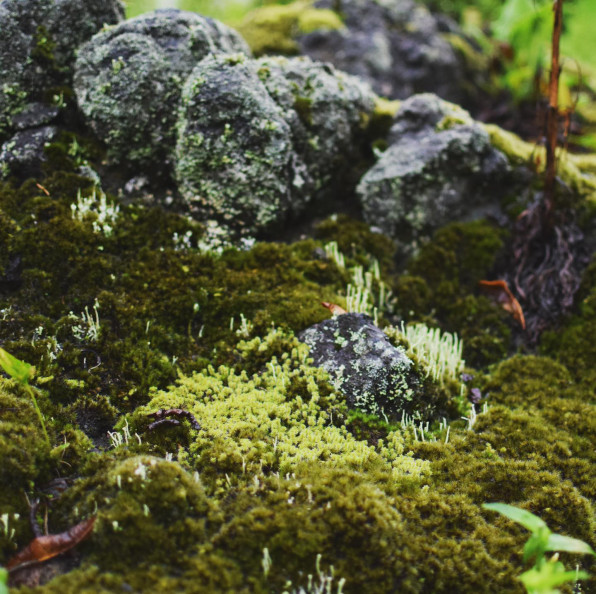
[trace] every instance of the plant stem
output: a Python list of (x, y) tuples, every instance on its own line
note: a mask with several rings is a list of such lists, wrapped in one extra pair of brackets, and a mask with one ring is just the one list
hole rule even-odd
[(546, 151), (545, 199), (545, 214), (546, 220), (550, 219), (550, 214), (554, 204), (554, 190), (556, 171), (556, 152), (558, 133), (558, 99), (560, 67), (559, 54), (560, 37), (562, 28), (563, 12), (563, 0), (555, 0), (553, 7), (554, 15), (554, 21), (552, 41), (552, 48), (551, 67), (549, 85), (549, 104), (547, 116)]
[(51, 448), (49, 437), (47, 432), (44, 419), (39, 407), (33, 390), (30, 385), (26, 382), (25, 387), (31, 397), (32, 401), (40, 423), (47, 445)]

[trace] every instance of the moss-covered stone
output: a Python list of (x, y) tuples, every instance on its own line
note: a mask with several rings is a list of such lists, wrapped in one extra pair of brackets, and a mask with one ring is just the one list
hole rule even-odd
[(106, 143), (110, 156), (120, 162), (166, 169), (172, 157), (175, 141), (176, 108), (184, 82), (196, 64), (206, 56), (215, 53), (250, 52), (237, 33), (218, 22), (193, 13), (170, 9), (145, 14), (100, 33), (80, 49), (75, 67), (74, 86), (80, 108), (98, 137)]

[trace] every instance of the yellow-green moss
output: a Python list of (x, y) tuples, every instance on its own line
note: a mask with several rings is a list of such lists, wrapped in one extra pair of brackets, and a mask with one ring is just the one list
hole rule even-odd
[(316, 30), (325, 29), (339, 29), (344, 26), (338, 14), (332, 10), (312, 8), (312, 0), (300, 0), (286, 5), (271, 5), (258, 8), (248, 14), (238, 28), (250, 47), (254, 55), (259, 56), (266, 53), (274, 53), (291, 55), (298, 53), (298, 45), (294, 38), (302, 33), (309, 33)]
[[(493, 124), (482, 124), (490, 137), (492, 144), (498, 149), (504, 153), (512, 164), (527, 166), (539, 173), (544, 171), (546, 160), (545, 148), (523, 141), (516, 135)], [(558, 157), (557, 174), (571, 189), (592, 202), (596, 201), (596, 179), (591, 158), (586, 160), (584, 156), (571, 154), (560, 148), (557, 153)]]

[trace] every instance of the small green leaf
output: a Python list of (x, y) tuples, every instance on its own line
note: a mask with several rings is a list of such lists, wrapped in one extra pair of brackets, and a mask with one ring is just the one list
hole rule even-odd
[(585, 572), (579, 571), (566, 571), (563, 564), (557, 561), (544, 562), (540, 567), (536, 566), (518, 576), (529, 592), (541, 593), (558, 592), (558, 590), (553, 590), (554, 587), (578, 579), (585, 579), (590, 576)]
[(596, 556), (596, 552), (586, 543), (581, 540), (557, 534), (551, 534), (548, 539), (546, 551), (560, 551), (583, 554), (590, 554)]
[(6, 373), (21, 384), (27, 384), (33, 377), (35, 373), (35, 368), (27, 363), (18, 359), (0, 347), (0, 365)]
[(549, 538), (552, 534), (548, 527), (545, 526), (532, 533), (532, 534), (524, 546), (524, 551), (523, 558), (524, 562), (532, 558), (541, 559), (548, 549), (548, 544)]
[(2, 567), (0, 567), (0, 594), (8, 594), (9, 592), (7, 584), (8, 582), (8, 571)]
[(532, 532), (537, 532), (541, 529), (548, 529), (547, 525), (542, 519), (528, 511), (503, 503), (489, 503), (481, 505), (483, 508), (488, 510), (495, 511), (520, 524)]

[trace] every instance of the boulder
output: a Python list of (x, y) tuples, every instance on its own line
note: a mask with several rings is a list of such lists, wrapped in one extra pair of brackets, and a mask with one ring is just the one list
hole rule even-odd
[(110, 157), (133, 165), (167, 168), (175, 143), (176, 110), (184, 82), (198, 62), (208, 55), (239, 52), (250, 53), (240, 35), (221, 23), (194, 13), (171, 9), (162, 9), (126, 21), (97, 35), (80, 49), (75, 67), (74, 87), (81, 111), (99, 138), (107, 144)]
[(358, 153), (365, 122), (374, 109), (374, 95), (368, 86), (328, 65), (313, 62), (306, 58), (267, 58), (252, 60), (240, 54), (233, 56), (210, 56), (197, 65), (184, 86), (179, 117), (175, 167), (175, 177), (182, 195), (190, 205), (229, 225), (252, 234), (270, 229), (304, 210), (310, 200), (323, 200), (339, 189), (338, 180), (351, 169)]
[(420, 94), (403, 102), (397, 114), (388, 139), (389, 146), (376, 163), (362, 178), (357, 188), (365, 220), (399, 241), (406, 244), (428, 235), (441, 226), (456, 220), (472, 220), (500, 212), (498, 199), (511, 188), (506, 179), (512, 173), (505, 156), (492, 146), (488, 133), (462, 109), (431, 94)]

